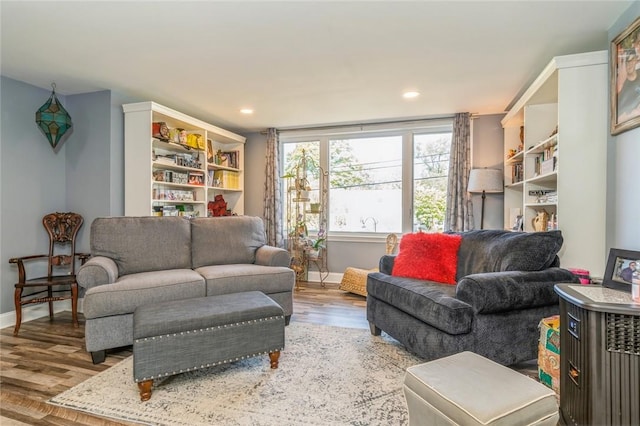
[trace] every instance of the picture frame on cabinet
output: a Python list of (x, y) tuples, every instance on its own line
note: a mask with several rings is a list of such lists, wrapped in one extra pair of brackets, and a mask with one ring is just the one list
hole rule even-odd
[(616, 37), (612, 41), (610, 49), (610, 90), (611, 134), (615, 135), (640, 126), (640, 18), (638, 18)]
[(640, 252), (635, 251), (611, 248), (610, 250), (604, 277), (603, 282), (604, 287), (612, 288), (624, 291), (631, 292), (632, 285), (640, 286)]

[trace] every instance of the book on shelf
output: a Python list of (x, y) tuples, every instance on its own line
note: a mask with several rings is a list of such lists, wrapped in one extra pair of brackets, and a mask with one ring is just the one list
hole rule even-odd
[(223, 161), (222, 165), (232, 168), (239, 169), (239, 159), (240, 153), (239, 149), (234, 151), (222, 151)]
[(223, 188), (232, 189), (239, 189), (239, 177), (237, 172), (226, 170), (215, 170), (213, 178), (214, 186)]
[(512, 173), (511, 180), (512, 184), (514, 184), (522, 181), (523, 179), (524, 172), (523, 165), (522, 163), (518, 163), (513, 165), (512, 166)]

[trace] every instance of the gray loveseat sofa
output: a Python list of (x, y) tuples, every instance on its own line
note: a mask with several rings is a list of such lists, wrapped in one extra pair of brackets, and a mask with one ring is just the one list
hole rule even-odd
[(559, 313), (559, 300), (553, 289), (555, 284), (561, 282), (578, 282), (577, 276), (559, 266), (558, 252), (563, 242), (560, 231), (526, 233), (495, 230), (477, 230), (463, 233), (458, 252), (456, 276), (456, 285), (392, 276), (395, 256), (387, 254), (380, 259), (379, 272), (368, 274), (367, 287), (367, 316), (372, 334), (377, 335), (384, 331), (404, 345), (410, 351), (427, 360), (435, 359), (464, 351), (471, 351), (505, 365), (509, 365), (536, 358), (539, 335), (538, 325), (541, 319)]
[(244, 216), (186, 219), (178, 217), (112, 217), (95, 219), (91, 226), (90, 242), (92, 258), (77, 271), (77, 282), (84, 292), (83, 310), (86, 321), (85, 334), (86, 350), (91, 352), (94, 363), (103, 362), (107, 349), (131, 345), (133, 341), (133, 313), (138, 306), (168, 301), (249, 291), (261, 291), (278, 303), (283, 308), (287, 324), (292, 313), (292, 293), (295, 282), (294, 272), (289, 268), (290, 258), (286, 250), (265, 245), (264, 225), (260, 218)]

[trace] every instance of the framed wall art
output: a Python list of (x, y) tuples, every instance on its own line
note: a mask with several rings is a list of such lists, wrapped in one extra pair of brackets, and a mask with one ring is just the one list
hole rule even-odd
[(610, 61), (611, 70), (610, 74), (611, 82), (610, 90), (611, 96), (611, 134), (615, 135), (634, 128), (640, 126), (640, 18), (638, 18), (620, 34), (612, 40), (610, 51), (611, 56)]
[(610, 249), (610, 250), (604, 278), (603, 282), (603, 286), (620, 290), (631, 292), (632, 285), (640, 286), (640, 252), (636, 251), (617, 249)]

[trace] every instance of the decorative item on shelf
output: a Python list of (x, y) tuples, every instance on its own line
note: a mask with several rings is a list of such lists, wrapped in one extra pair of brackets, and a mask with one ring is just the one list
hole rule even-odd
[(469, 176), (467, 191), (471, 193), (482, 193), (481, 222), (481, 229), (483, 229), (484, 217), (484, 210), (486, 193), (503, 193), (503, 178), (502, 171), (495, 169), (490, 169), (484, 168), (482, 169), (472, 169)]
[(163, 141), (169, 141), (170, 135), (169, 129), (166, 123), (164, 122), (153, 122), (152, 125), (152, 136), (159, 139)]
[(196, 172), (190, 171), (188, 174), (188, 184), (193, 185), (204, 185), (204, 172)]
[(187, 145), (187, 134), (186, 130), (182, 129), (178, 129), (178, 143), (182, 144), (183, 145)]
[(208, 215), (212, 217), (226, 216), (230, 215), (227, 209), (227, 204), (222, 195), (219, 194), (214, 197), (214, 201), (210, 201), (207, 206)]
[(313, 213), (319, 213), (320, 211), (320, 203), (310, 203), (310, 212)]
[(235, 168), (235, 169), (239, 168), (239, 155), (240, 155), (238, 150), (234, 151), (228, 151), (222, 152), (223, 157), (223, 161), (222, 165), (227, 166), (225, 167)]
[(213, 144), (211, 139), (207, 139), (207, 162), (210, 163), (214, 163), (214, 157)]
[(178, 216), (179, 214), (178, 210), (177, 210), (176, 206), (163, 206), (162, 212), (162, 216)]
[(71, 118), (56, 96), (55, 91), (56, 84), (52, 82), (52, 92), (49, 98), (36, 112), (36, 116), (35, 121), (44, 134), (47, 138), (54, 150), (62, 137), (72, 126)]
[(522, 231), (523, 231), (523, 216), (521, 215), (517, 215), (515, 219), (514, 224), (512, 228), (512, 230), (517, 232)]
[(222, 152), (220, 149), (216, 152), (216, 154), (214, 158), (214, 163), (217, 165), (221, 165), (223, 161), (223, 157)]
[(203, 138), (201, 135), (197, 134), (188, 134), (187, 137), (186, 145), (191, 148), (202, 150), (204, 150), (204, 145)]
[(532, 226), (534, 230), (535, 231), (539, 232), (540, 231), (545, 231), (546, 229), (549, 218), (549, 214), (546, 210), (542, 209), (544, 210), (539, 210), (534, 218), (532, 218)]
[(175, 154), (175, 164), (179, 166), (194, 168), (199, 169), (201, 168), (201, 163), (198, 154), (194, 153), (195, 154)]
[(549, 216), (549, 219), (547, 223), (547, 231), (557, 230), (558, 228), (558, 219), (556, 214), (552, 212)]
[(169, 142), (178, 143), (179, 143), (179, 129), (175, 128), (170, 128), (169, 131)]

